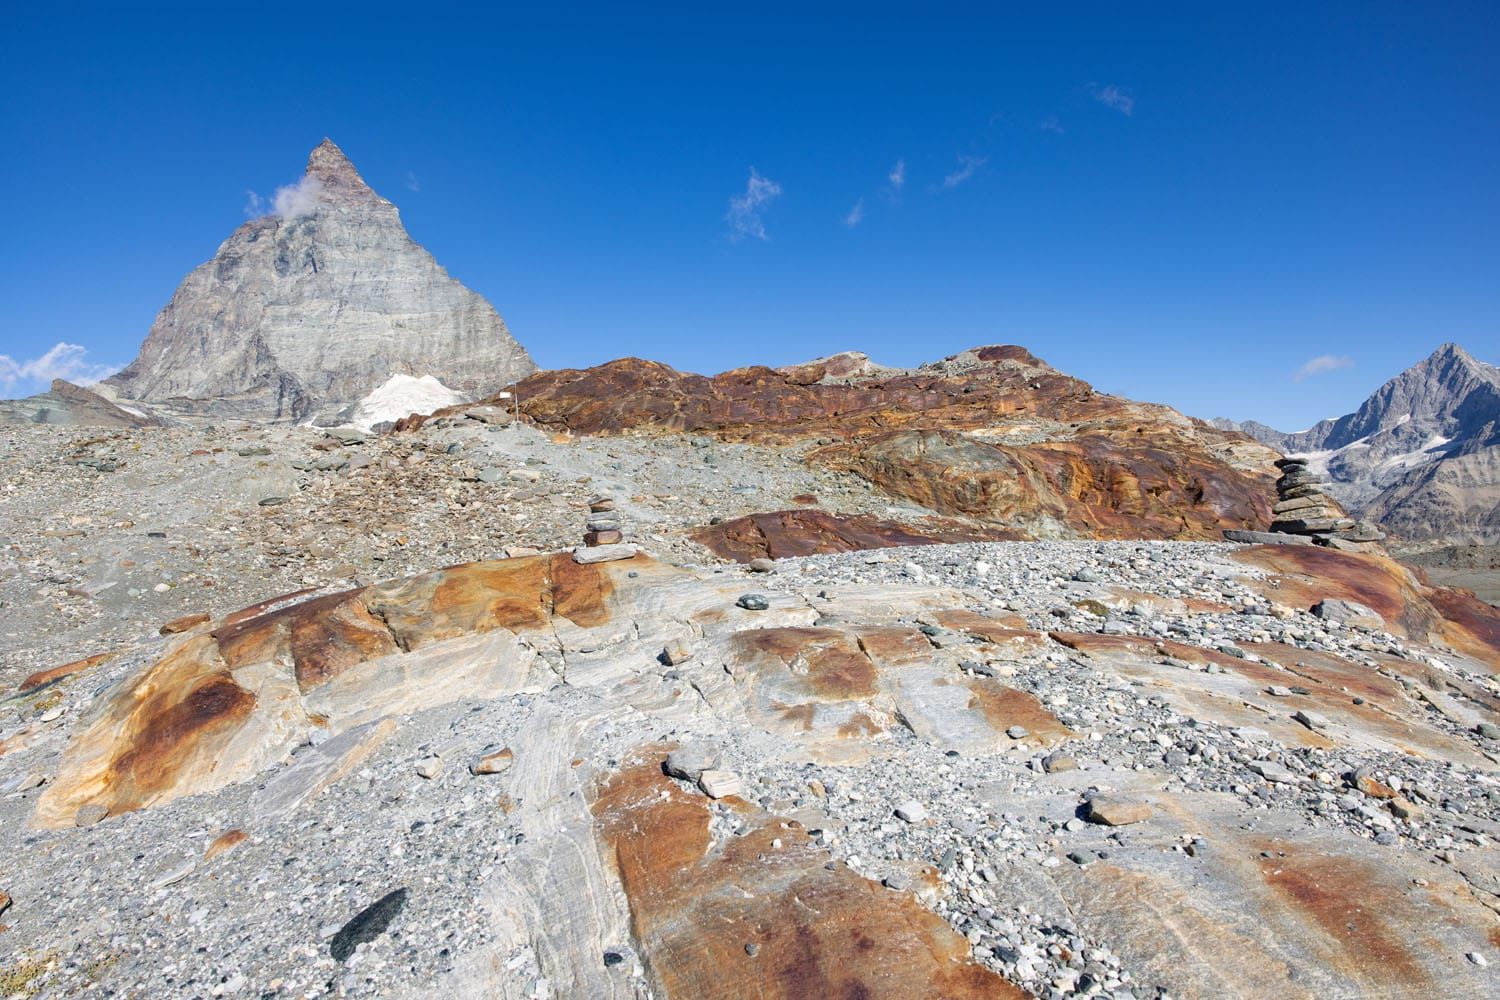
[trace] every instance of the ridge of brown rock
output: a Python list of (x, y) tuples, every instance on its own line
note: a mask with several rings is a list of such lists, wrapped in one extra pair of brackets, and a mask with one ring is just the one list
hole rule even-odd
[(841, 515), (819, 510), (796, 509), (749, 515), (696, 529), (689, 536), (721, 557), (745, 563), (757, 558), (780, 558), (911, 545), (984, 541), (1015, 540), (1017, 532), (942, 521), (906, 523), (864, 515)]
[(754, 366), (708, 376), (680, 372), (660, 363), (625, 357), (590, 369), (541, 372), (516, 385), (522, 415), (545, 429), (585, 434), (705, 434), (727, 441), (775, 445), (815, 445), (805, 460), (859, 475), (891, 495), (915, 501), (943, 514), (975, 518), (1036, 537), (1218, 538), (1223, 529), (1261, 529), (1270, 521), (1269, 482), (1273, 452), (1239, 434), (1223, 432), (1168, 408), (1111, 397), (1051, 368), (1019, 346), (976, 348), (917, 370), (880, 369), (844, 356), (778, 369)]

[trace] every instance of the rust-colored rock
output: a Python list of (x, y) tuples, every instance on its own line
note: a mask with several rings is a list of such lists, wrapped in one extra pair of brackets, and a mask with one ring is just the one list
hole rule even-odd
[(182, 633), (207, 623), (211, 620), (211, 616), (205, 612), (198, 612), (179, 617), (163, 624), (159, 629), (159, 635), (169, 635)]
[(1232, 558), (1273, 574), (1265, 579), (1250, 581), (1269, 601), (1304, 610), (1327, 598), (1353, 601), (1373, 609), (1392, 631), (1422, 642), (1445, 644), (1495, 671), (1500, 671), (1500, 610), (1461, 592), (1429, 585), (1423, 577), (1390, 558), (1376, 554), (1343, 552), (1312, 546), (1259, 546), (1236, 552)]
[(243, 830), (236, 828), (222, 833), (211, 842), (204, 855), (204, 860), (208, 861), (222, 854), (229, 852), (249, 838), (248, 834)]
[(692, 433), (771, 446), (820, 439), (807, 460), (858, 474), (892, 495), (916, 501), (942, 513), (983, 519), (1034, 536), (1217, 538), (1225, 528), (1260, 529), (1270, 522), (1271, 451), (1241, 435), (1223, 432), (1164, 407), (1110, 397), (1056, 371), (1017, 346), (983, 347), (914, 371), (878, 368), (864, 360), (836, 359), (778, 370), (754, 366), (707, 377), (636, 359), (623, 359), (589, 369), (535, 373), (518, 386), (523, 417), (550, 430), (589, 434)]
[(21, 682), (18, 689), (20, 693), (27, 693), (48, 684), (91, 669), (107, 661), (117, 654), (112, 651), (94, 655), (56, 667), (31, 674)]
[(922, 524), (907, 524), (866, 515), (839, 515), (820, 510), (799, 509), (754, 514), (695, 529), (689, 536), (721, 557), (745, 563), (757, 558), (777, 559), (897, 546), (1017, 539), (1019, 533), (994, 527), (933, 520)]
[(765, 999), (822, 997), (903, 998), (1020, 998), (1024, 992), (970, 960), (968, 943), (908, 894), (891, 892), (841, 866), (824, 867), (828, 857), (801, 828), (748, 807), (751, 829), (717, 847), (710, 837), (708, 799), (685, 791), (662, 773), (663, 750), (640, 752), (600, 787), (592, 807), (599, 832), (617, 870), (630, 907), (631, 931), (654, 987), (664, 996)]

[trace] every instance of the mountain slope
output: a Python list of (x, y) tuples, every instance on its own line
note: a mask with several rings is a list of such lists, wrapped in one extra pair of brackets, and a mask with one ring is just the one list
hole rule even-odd
[(1215, 426), (1239, 430), (1285, 453), (1310, 456), (1314, 468), (1328, 477), (1330, 491), (1352, 510), (1367, 515), (1407, 540), (1500, 544), (1500, 368), (1477, 360), (1457, 344), (1445, 343), (1430, 356), (1382, 385), (1354, 412), (1296, 433), (1283, 433), (1254, 422), (1239, 424), (1216, 420)]
[(536, 368), (490, 304), (453, 278), (405, 232), (395, 206), (371, 190), (335, 143), (325, 139), (310, 155), (303, 181), (278, 201), (278, 212), (241, 225), (211, 259), (190, 273), (154, 323), (136, 361), (105, 384), (122, 396), (188, 411), (272, 419), (302, 419), (331, 414), (354, 403), (395, 374), (436, 377), (451, 389), (470, 395), (483, 394)]

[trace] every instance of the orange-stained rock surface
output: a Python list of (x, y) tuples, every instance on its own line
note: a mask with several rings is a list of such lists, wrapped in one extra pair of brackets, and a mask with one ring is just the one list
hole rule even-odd
[(1234, 553), (1236, 561), (1264, 570), (1271, 576), (1252, 583), (1269, 601), (1304, 610), (1326, 598), (1354, 601), (1376, 610), (1392, 632), (1430, 643), (1446, 645), (1500, 673), (1500, 610), (1461, 592), (1431, 586), (1411, 570), (1384, 555), (1347, 553), (1313, 546), (1257, 546)]
[(684, 789), (661, 772), (664, 750), (643, 750), (599, 787), (592, 807), (600, 836), (609, 853), (630, 906), (630, 930), (654, 986), (663, 996), (705, 998), (910, 998), (1020, 998), (1026, 993), (970, 960), (968, 943), (907, 893), (892, 892), (840, 865), (824, 867), (830, 856), (815, 845), (801, 825), (749, 809), (749, 831), (718, 844), (710, 834), (708, 799)]
[(695, 529), (689, 536), (721, 557), (745, 563), (761, 557), (774, 559), (898, 546), (976, 541), (1010, 540), (1019, 537), (1017, 532), (986, 526), (937, 521), (912, 525), (865, 515), (840, 515), (818, 510), (801, 509), (754, 514)]
[(23, 693), (30, 692), (55, 681), (87, 671), (108, 661), (118, 654), (112, 651), (94, 655), (56, 667), (34, 673), (24, 679), (17, 689)]
[[(303, 739), (310, 726), (329, 724), (325, 701), (303, 702), (355, 668), (392, 661), (452, 639), (552, 630), (558, 618), (584, 628), (608, 621), (613, 577), (658, 565), (641, 557), (607, 564), (579, 565), (565, 553), (457, 566), (405, 580), (298, 600), (297, 595), (263, 603), (228, 616), (217, 628), (177, 639), (168, 653), (104, 702), (69, 749), (57, 777), (46, 789), (33, 819), (41, 825), (67, 825), (83, 805), (102, 806), (112, 816), (233, 782), (272, 764)], [(433, 661), (446, 671), (459, 670), (456, 686), (435, 675), (414, 691), (390, 687), (387, 674), (373, 674), (368, 682), (340, 686), (339, 697), (359, 704), (337, 721), (348, 726), (386, 705), (388, 711), (459, 697), (468, 677), (492, 682), (495, 673), (475, 675), (474, 668), (516, 663), (510, 674), (520, 679), (534, 654), (516, 646)]]
[(1164, 407), (1110, 397), (1045, 365), (1020, 347), (983, 347), (910, 372), (836, 359), (779, 369), (752, 366), (709, 377), (681, 372), (659, 363), (626, 358), (588, 369), (539, 372), (516, 386), (524, 417), (545, 429), (587, 434), (690, 433), (769, 445), (817, 442), (806, 460), (857, 474), (891, 495), (917, 502), (943, 514), (977, 518), (1032, 536), (1130, 537), (1218, 539), (1223, 528), (1264, 528), (1270, 521), (1271, 452), (1241, 435), (1223, 432)]

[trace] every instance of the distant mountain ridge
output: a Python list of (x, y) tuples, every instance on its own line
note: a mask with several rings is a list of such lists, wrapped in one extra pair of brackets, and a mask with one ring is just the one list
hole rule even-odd
[(1384, 383), (1353, 413), (1320, 422), (1303, 432), (1285, 433), (1256, 422), (1211, 421), (1220, 429), (1237, 430), (1287, 454), (1308, 456), (1314, 469), (1327, 477), (1330, 489), (1348, 508), (1375, 520), (1407, 540), (1500, 545), (1500, 367), (1480, 361), (1455, 343), (1444, 343), (1427, 358)]

